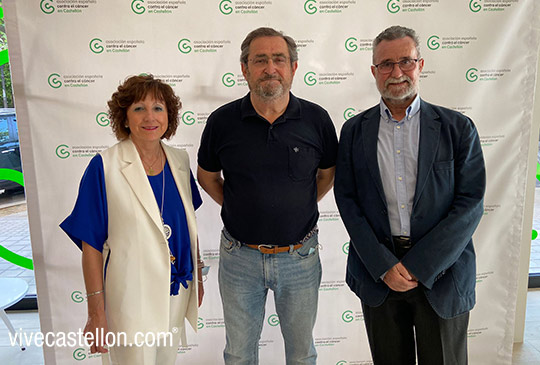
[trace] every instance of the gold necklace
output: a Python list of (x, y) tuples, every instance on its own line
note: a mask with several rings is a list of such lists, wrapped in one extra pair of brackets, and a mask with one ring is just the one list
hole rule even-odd
[(158, 155), (154, 161), (150, 165), (141, 158), (141, 159), (147, 170), (149, 175), (153, 176), (155, 173), (153, 169), (153, 167), (158, 160), (161, 160), (161, 146)]

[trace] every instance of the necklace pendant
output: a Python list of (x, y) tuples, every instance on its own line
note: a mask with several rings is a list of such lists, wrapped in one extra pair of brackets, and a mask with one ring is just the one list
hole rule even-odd
[(148, 171), (149, 175), (154, 175), (154, 172), (152, 168), (149, 168)]
[(165, 234), (167, 239), (169, 239), (170, 238), (172, 234), (172, 230), (170, 226), (169, 225), (164, 223), (163, 225)]

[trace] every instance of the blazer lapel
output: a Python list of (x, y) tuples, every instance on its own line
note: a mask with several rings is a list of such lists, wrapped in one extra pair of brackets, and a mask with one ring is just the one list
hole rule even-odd
[(127, 164), (122, 169), (122, 173), (128, 182), (135, 195), (153, 222), (159, 229), (162, 233), (164, 239), (167, 240), (164, 232), (159, 209), (156, 200), (137, 151), (132, 141), (129, 138), (121, 143), (121, 151), (120, 158)]
[(386, 200), (377, 158), (377, 149), (378, 133), (380, 121), (379, 105), (366, 113), (362, 122), (362, 133), (364, 152), (365, 157), (366, 155), (367, 165), (371, 176), (374, 181), (381, 198), (386, 207)]
[(190, 193), (190, 187), (185, 184), (190, 181), (189, 172), (189, 168), (182, 163), (181, 159), (176, 158), (174, 154), (170, 152), (170, 147), (163, 143), (161, 143), (167, 157), (172, 174), (177, 186), (181, 198), (184, 205), (192, 201)]
[(439, 115), (431, 108), (429, 104), (421, 100), (420, 131), (418, 157), (418, 163), (417, 178), (415, 192), (415, 196), (413, 204), (413, 210), (417, 203), (427, 180), (428, 175), (432, 168), (439, 143), (441, 125), (439, 121)]

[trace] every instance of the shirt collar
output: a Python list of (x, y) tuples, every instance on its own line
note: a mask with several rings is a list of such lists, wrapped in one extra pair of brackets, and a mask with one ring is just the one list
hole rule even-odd
[[(289, 91), (289, 102), (285, 111), (281, 117), (283, 120), (292, 119), (297, 119), (301, 118), (301, 106), (299, 100)], [(250, 99), (250, 93), (249, 93), (241, 99), (241, 120), (258, 115), (253, 106)]]
[[(417, 114), (420, 110), (420, 98), (418, 93), (413, 101), (408, 107), (406, 111), (406, 115), (405, 120), (409, 120)], [(383, 120), (389, 122), (393, 121), (391, 113), (389, 109), (384, 102), (383, 97), (380, 100), (380, 114)]]

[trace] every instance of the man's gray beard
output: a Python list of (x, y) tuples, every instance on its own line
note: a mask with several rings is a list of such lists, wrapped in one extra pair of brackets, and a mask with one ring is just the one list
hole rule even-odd
[(266, 101), (272, 101), (281, 97), (285, 94), (285, 89), (283, 84), (281, 83), (276, 87), (267, 87), (261, 86), (263, 85), (259, 83), (254, 89), (253, 92), (262, 99)]
[(389, 100), (399, 102), (410, 99), (415, 96), (418, 92), (418, 85), (413, 84), (411, 78), (404, 76), (398, 79), (387, 80), (386, 82), (392, 81), (396, 81), (401, 82), (399, 81), (407, 80), (409, 83), (408, 87), (405, 92), (397, 96), (388, 89), (386, 84), (384, 90), (380, 90), (381, 95), (385, 100)]

